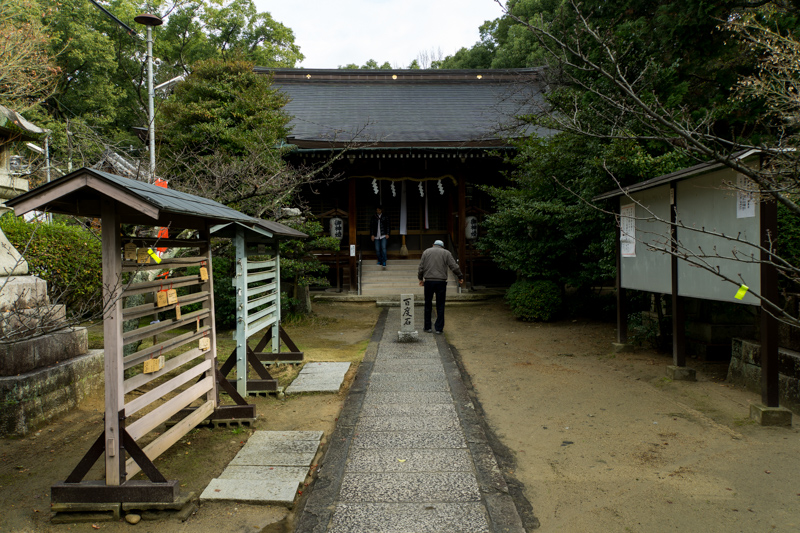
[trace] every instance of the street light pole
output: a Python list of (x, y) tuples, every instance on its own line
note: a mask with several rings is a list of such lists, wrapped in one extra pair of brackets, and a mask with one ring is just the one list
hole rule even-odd
[(152, 49), (153, 45), (152, 28), (155, 26), (161, 25), (163, 21), (157, 16), (149, 14), (141, 14), (134, 18), (134, 21), (147, 26), (147, 71), (148, 93), (148, 129), (150, 160), (149, 173), (149, 183), (155, 183), (155, 139), (154, 116), (154, 96), (153, 73), (153, 54)]

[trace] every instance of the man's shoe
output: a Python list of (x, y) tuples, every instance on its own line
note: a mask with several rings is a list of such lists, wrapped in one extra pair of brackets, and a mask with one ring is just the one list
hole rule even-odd
[(430, 333), (432, 331), (429, 327), (429, 329), (424, 329), (424, 332)]
[(443, 332), (438, 330), (434, 332), (437, 334), (442, 334)]

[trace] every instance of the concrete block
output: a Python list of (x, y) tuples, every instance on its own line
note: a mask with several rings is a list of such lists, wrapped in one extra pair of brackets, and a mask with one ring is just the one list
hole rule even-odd
[(750, 404), (750, 417), (758, 422), (761, 426), (767, 426), (792, 427), (792, 412), (782, 407), (768, 407), (761, 404)]
[(204, 501), (217, 500), (232, 500), (247, 503), (276, 504), (292, 506), (299, 486), (284, 483), (274, 484), (268, 483), (263, 480), (217, 479), (212, 479), (199, 498)]
[(329, 533), (351, 533), (357, 531), (368, 531), (374, 533), (405, 533), (412, 531), (419, 533), (489, 533), (490, 529), (484, 508), (481, 504), (476, 502), (458, 503), (341, 503), (336, 506)]
[(88, 336), (86, 328), (69, 328), (44, 335), (6, 344), (0, 344), (0, 376), (10, 376), (22, 374), (37, 369), (63, 362), (80, 355), (86, 354), (88, 350)]
[(469, 502), (480, 501), (480, 491), (474, 474), (465, 472), (440, 472), (432, 473), (416, 472), (412, 473), (347, 473), (343, 476), (339, 502), (383, 502), (387, 503), (414, 502)]
[(683, 366), (668, 365), (666, 371), (668, 377), (674, 381), (696, 381), (696, 371), (691, 368)]

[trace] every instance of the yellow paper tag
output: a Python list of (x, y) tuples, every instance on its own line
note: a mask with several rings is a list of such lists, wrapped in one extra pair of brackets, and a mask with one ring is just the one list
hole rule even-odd
[(144, 362), (143, 373), (147, 374), (156, 372), (164, 367), (165, 360), (163, 355), (157, 358), (149, 359)]
[(199, 344), (199, 348), (204, 351), (209, 350), (211, 346), (210, 338), (206, 337), (202, 337), (204, 338), (201, 338)]
[(201, 267), (200, 270), (200, 276), (201, 280), (205, 281), (208, 280), (209, 276), (208, 275), (208, 271), (206, 267)]
[(745, 285), (741, 285), (735, 296), (736, 299), (742, 300), (746, 294), (749, 288), (749, 287)]
[(129, 261), (137, 261), (137, 246), (133, 243), (128, 243), (124, 245), (124, 260)]
[(168, 300), (167, 291), (158, 291), (157, 294), (157, 307), (163, 307), (167, 305), (168, 305)]
[(158, 255), (152, 248), (148, 248), (147, 250), (147, 254), (151, 257), (156, 264), (160, 264), (162, 260)]
[(179, 303), (178, 302), (178, 298), (176, 289), (170, 289), (167, 291), (168, 303), (170, 305)]
[(175, 309), (176, 319), (180, 320), (182, 315), (181, 311), (181, 307), (180, 305), (176, 305)]
[(147, 249), (141, 248), (137, 250), (137, 263), (142, 264), (149, 264), (150, 262), (150, 257), (147, 252)]

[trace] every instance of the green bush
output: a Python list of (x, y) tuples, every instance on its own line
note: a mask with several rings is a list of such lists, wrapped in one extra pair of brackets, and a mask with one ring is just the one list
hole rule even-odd
[(552, 319), (560, 308), (562, 300), (561, 293), (558, 286), (554, 282), (545, 280), (529, 281), (516, 281), (508, 290), (505, 297), (513, 315), (519, 319), (527, 321), (548, 321)]
[(80, 225), (69, 225), (62, 222), (55, 222), (51, 224), (39, 223), (31, 223), (7, 213), (0, 218), (0, 226), (11, 243), (27, 260), (30, 274), (44, 279), (48, 284), (48, 292), (53, 303), (65, 304), (69, 312), (90, 315), (100, 312), (102, 308), (102, 247), (99, 238), (89, 230)]

